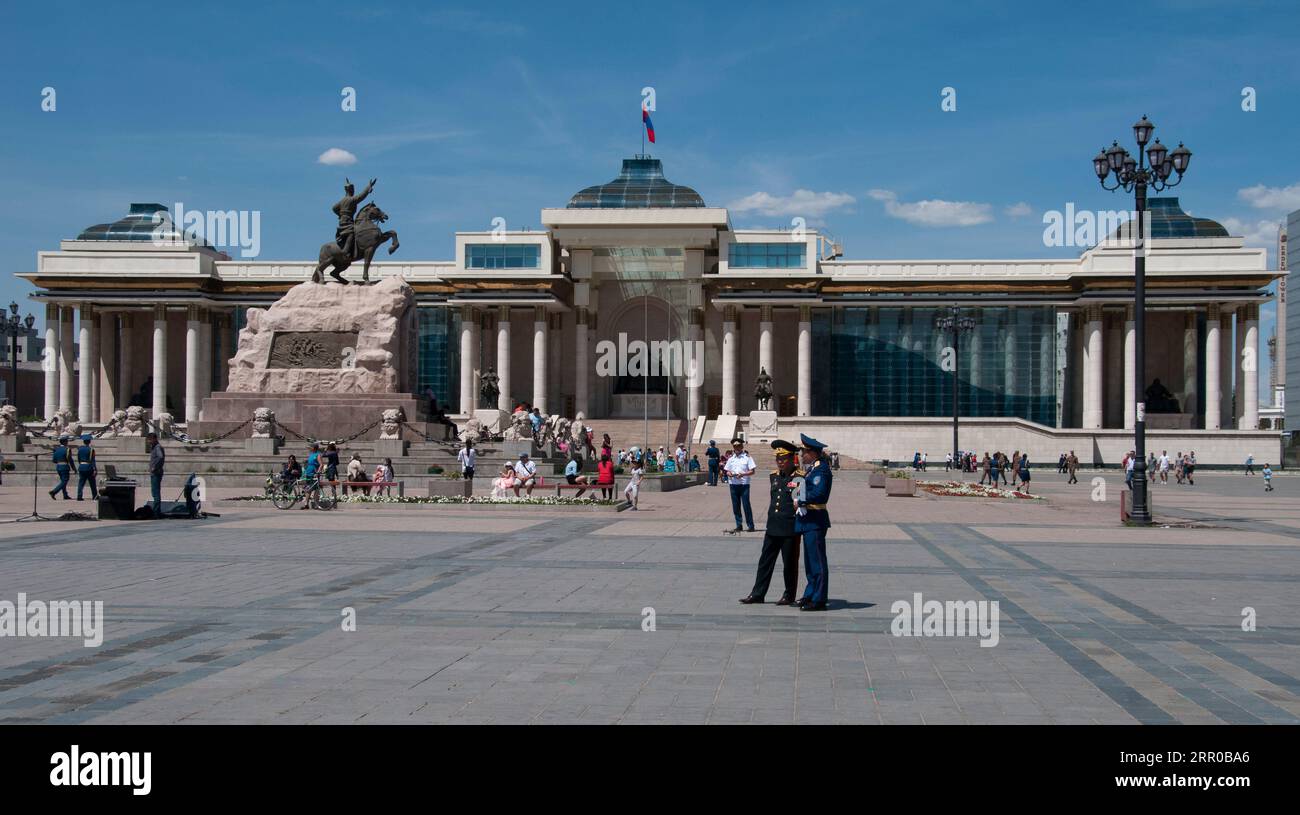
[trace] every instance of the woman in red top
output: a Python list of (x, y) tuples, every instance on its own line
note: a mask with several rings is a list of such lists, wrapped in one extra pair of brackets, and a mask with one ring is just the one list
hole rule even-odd
[(614, 469), (614, 464), (609, 453), (604, 453), (597, 464), (597, 478), (596, 483), (601, 489), (602, 499), (613, 499), (615, 486)]

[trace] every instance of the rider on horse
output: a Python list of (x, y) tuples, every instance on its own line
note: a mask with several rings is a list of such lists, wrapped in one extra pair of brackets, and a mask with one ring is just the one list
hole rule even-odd
[(338, 226), (336, 232), (336, 241), (346, 258), (353, 260), (359, 259), (356, 250), (354, 231), (354, 221), (359, 205), (372, 191), (377, 179), (372, 179), (359, 196), (354, 194), (354, 187), (350, 181), (345, 178), (345, 196), (332, 206), (332, 210), (338, 217)]

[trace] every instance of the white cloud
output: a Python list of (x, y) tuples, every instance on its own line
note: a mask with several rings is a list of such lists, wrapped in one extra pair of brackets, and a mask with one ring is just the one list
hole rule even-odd
[(1028, 216), (1032, 213), (1032, 209), (1029, 204), (1023, 202), (1019, 202), (1005, 208), (1005, 214), (1012, 218), (1019, 218)]
[(855, 204), (855, 198), (845, 193), (819, 192), (803, 189), (797, 189), (789, 196), (775, 196), (763, 191), (753, 193), (730, 204), (729, 209), (737, 213), (754, 212), (769, 216), (800, 216), (812, 218), (818, 218), (830, 212)]
[(1238, 190), (1237, 195), (1239, 199), (1258, 209), (1278, 209), (1288, 211), (1300, 209), (1300, 182), (1286, 187), (1270, 187), (1260, 184)]
[(1275, 220), (1260, 220), (1251, 222), (1236, 218), (1229, 217), (1221, 219), (1221, 223), (1225, 226), (1231, 235), (1244, 237), (1246, 246), (1251, 247), (1266, 248), (1271, 252), (1276, 249), (1280, 222)]
[(319, 163), (331, 166), (346, 166), (356, 164), (358, 160), (356, 156), (349, 151), (339, 148), (329, 148), (320, 155), (317, 160)]
[(873, 199), (884, 202), (887, 214), (916, 225), (936, 227), (957, 226), (971, 226), (990, 222), (994, 220), (991, 205), (984, 203), (937, 200), (926, 200), (914, 202), (901, 202), (893, 191), (881, 189), (873, 189), (868, 193)]

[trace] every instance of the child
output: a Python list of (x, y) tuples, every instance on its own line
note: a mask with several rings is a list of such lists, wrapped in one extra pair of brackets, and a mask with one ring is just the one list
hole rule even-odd
[(632, 504), (631, 509), (635, 511), (638, 510), (639, 486), (642, 480), (644, 471), (640, 462), (633, 462), (630, 481), (625, 488), (624, 493), (626, 499)]
[(1273, 488), (1271, 484), (1271, 480), (1273, 473), (1268, 463), (1265, 463), (1261, 473), (1263, 477), (1265, 485), (1265, 491), (1273, 491)]

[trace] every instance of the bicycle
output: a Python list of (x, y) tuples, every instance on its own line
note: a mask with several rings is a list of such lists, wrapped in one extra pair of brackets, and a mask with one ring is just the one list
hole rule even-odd
[(326, 511), (335, 508), (338, 502), (338, 497), (324, 490), (320, 475), (294, 480), (283, 479), (273, 473), (267, 478), (266, 492), (275, 507), (282, 510), (290, 509), (301, 501), (305, 501), (304, 507)]

